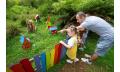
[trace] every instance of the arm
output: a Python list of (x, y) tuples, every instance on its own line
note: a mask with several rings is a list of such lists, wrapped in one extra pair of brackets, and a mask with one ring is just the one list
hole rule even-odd
[(67, 44), (62, 41), (59, 42), (67, 48), (71, 48), (71, 46)]
[(84, 31), (86, 29), (81, 25), (76, 27), (78, 31)]
[(59, 31), (57, 31), (61, 33), (68, 32), (68, 29), (63, 29)]

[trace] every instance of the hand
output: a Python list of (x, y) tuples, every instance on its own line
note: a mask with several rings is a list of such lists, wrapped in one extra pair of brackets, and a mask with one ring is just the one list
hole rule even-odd
[(63, 33), (63, 30), (61, 30), (57, 32), (62, 33)]
[(76, 30), (79, 30), (79, 26), (75, 27), (78, 29)]
[(64, 42), (62, 41), (59, 42), (62, 44), (64, 44)]

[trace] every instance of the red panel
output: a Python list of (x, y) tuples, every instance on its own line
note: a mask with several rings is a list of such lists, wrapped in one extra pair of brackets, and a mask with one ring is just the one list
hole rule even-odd
[(11, 67), (9, 68), (14, 72), (25, 72), (25, 71), (21, 64), (16, 64)]
[(25, 71), (26, 72), (35, 72), (33, 68), (32, 69), (31, 61), (30, 63), (29, 59), (24, 59), (19, 62), (22, 64), (22, 65)]
[(60, 62), (60, 57), (62, 45), (61, 44), (57, 44), (56, 46), (55, 44), (55, 55), (54, 60), (54, 64), (56, 64)]

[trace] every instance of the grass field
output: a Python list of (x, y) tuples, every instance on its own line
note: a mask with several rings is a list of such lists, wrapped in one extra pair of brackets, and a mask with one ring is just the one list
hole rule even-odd
[[(20, 29), (22, 30), (22, 34), (27, 37), (30, 38), (32, 45), (32, 47), (30, 49), (26, 50), (22, 49), (22, 46), (19, 40), (20, 39), (20, 35), (16, 36), (13, 38), (7, 40), (7, 66), (9, 66), (18, 62), (23, 58), (31, 58), (38, 54), (40, 54), (40, 53), (45, 51), (50, 50), (55, 47), (53, 46), (58, 43), (59, 43), (60, 40), (64, 40), (65, 38), (66, 37), (61, 34), (54, 35), (54, 36), (50, 34), (47, 28), (47, 25), (45, 24), (45, 20), (44, 20), (41, 22), (37, 25), (36, 24), (37, 28), (37, 31), (34, 33), (27, 33), (27, 31), (26, 27), (21, 27)], [(103, 68), (104, 71), (102, 72), (113, 72), (114, 70), (114, 49), (112, 48), (106, 55), (105, 57), (98, 58), (100, 59), (92, 65), (87, 67), (88, 72), (99, 72), (98, 70), (102, 68)], [(98, 36), (92, 33), (92, 34), (90, 33), (88, 38), (86, 48), (84, 53), (88, 53), (89, 54), (93, 53), (95, 48), (98, 37)], [(62, 62), (49, 69), (48, 72), (58, 72), (66, 63), (64, 59)], [(82, 54), (79, 58), (83, 56)], [(78, 56), (80, 53), (79, 51)], [(91, 70), (95, 69), (94, 70), (94, 71)]]

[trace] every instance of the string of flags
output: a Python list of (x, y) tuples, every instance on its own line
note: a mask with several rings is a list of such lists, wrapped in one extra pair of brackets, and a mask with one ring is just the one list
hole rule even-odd
[[(31, 62), (28, 58), (23, 59), (18, 63), (13, 65), (9, 68), (7, 68), (9, 71), (14, 72), (47, 72), (49, 68), (50, 68), (56, 64), (60, 63), (60, 62), (66, 55), (66, 49), (63, 45), (59, 43), (60, 44), (56, 44), (54, 48), (49, 51), (44, 52), (39, 55), (34, 56), (33, 59), (34, 61)], [(32, 67), (32, 62), (36, 63), (35, 64), (35, 68)], [(20, 38), (22, 39), (22, 37)], [(24, 41), (20, 41), (22, 42)]]

